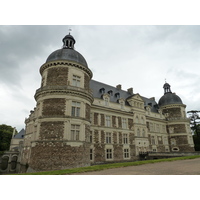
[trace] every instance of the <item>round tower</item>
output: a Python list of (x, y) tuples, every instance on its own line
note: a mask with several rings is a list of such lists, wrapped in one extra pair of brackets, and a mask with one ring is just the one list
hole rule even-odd
[(31, 123), (33, 123), (35, 129), (30, 147), (31, 149), (28, 160), (29, 170), (39, 171), (64, 169), (78, 167), (89, 166), (90, 164), (89, 152), (90, 110), (93, 99), (92, 93), (89, 88), (89, 83), (92, 77), (92, 73), (88, 66), (84, 57), (78, 52), (74, 50), (75, 40), (72, 35), (68, 34), (63, 39), (63, 46), (62, 48), (51, 53), (44, 64), (40, 67), (40, 73), (42, 77), (41, 86), (35, 93), (35, 98), (37, 105), (34, 112), (34, 116), (33, 120), (29, 118), (25, 121), (27, 126)]
[(177, 151), (186, 152), (190, 152), (194, 151), (194, 146), (190, 128), (190, 120), (186, 117), (186, 113), (185, 111), (186, 105), (184, 105), (180, 97), (174, 93), (171, 92), (171, 86), (167, 83), (165, 83), (163, 87), (164, 89), (164, 94), (160, 99), (158, 103), (159, 106), (166, 118), (167, 122), (167, 128), (171, 150), (172, 151), (176, 152)]

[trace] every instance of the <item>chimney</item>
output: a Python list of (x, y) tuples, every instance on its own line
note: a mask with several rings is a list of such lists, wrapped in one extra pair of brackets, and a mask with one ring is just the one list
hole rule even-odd
[(122, 86), (120, 84), (115, 87), (119, 90), (121, 90)]
[(129, 88), (128, 90), (127, 88), (127, 92), (131, 94), (132, 96), (133, 94), (133, 88)]
[(150, 97), (152, 98), (148, 98), (151, 100), (155, 101), (155, 97)]

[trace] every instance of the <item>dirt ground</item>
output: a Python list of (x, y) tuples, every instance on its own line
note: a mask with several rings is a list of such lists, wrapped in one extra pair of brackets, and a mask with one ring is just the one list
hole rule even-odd
[(122, 168), (110, 169), (99, 171), (80, 173), (74, 175), (200, 175), (200, 158), (195, 158), (197, 159), (183, 160), (177, 161), (165, 162), (149, 164), (145, 164), (143, 165), (126, 167)]

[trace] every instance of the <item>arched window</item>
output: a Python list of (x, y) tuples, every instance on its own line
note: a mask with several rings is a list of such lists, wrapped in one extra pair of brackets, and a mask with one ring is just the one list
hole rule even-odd
[(15, 170), (17, 165), (17, 156), (13, 156), (11, 162), (11, 170)]

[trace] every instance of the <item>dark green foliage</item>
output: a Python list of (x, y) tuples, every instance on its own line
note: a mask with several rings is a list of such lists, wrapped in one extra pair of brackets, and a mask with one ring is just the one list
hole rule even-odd
[(189, 114), (191, 129), (193, 130), (194, 134), (195, 135), (200, 136), (200, 117), (199, 115), (200, 111), (195, 110), (192, 110), (187, 112)]
[(194, 145), (195, 151), (200, 151), (200, 136), (198, 135), (193, 135), (194, 144), (195, 146)]
[(7, 151), (5, 150), (9, 150), (11, 138), (12, 138), (13, 131), (13, 127), (3, 124), (1, 125), (0, 126), (0, 152)]

